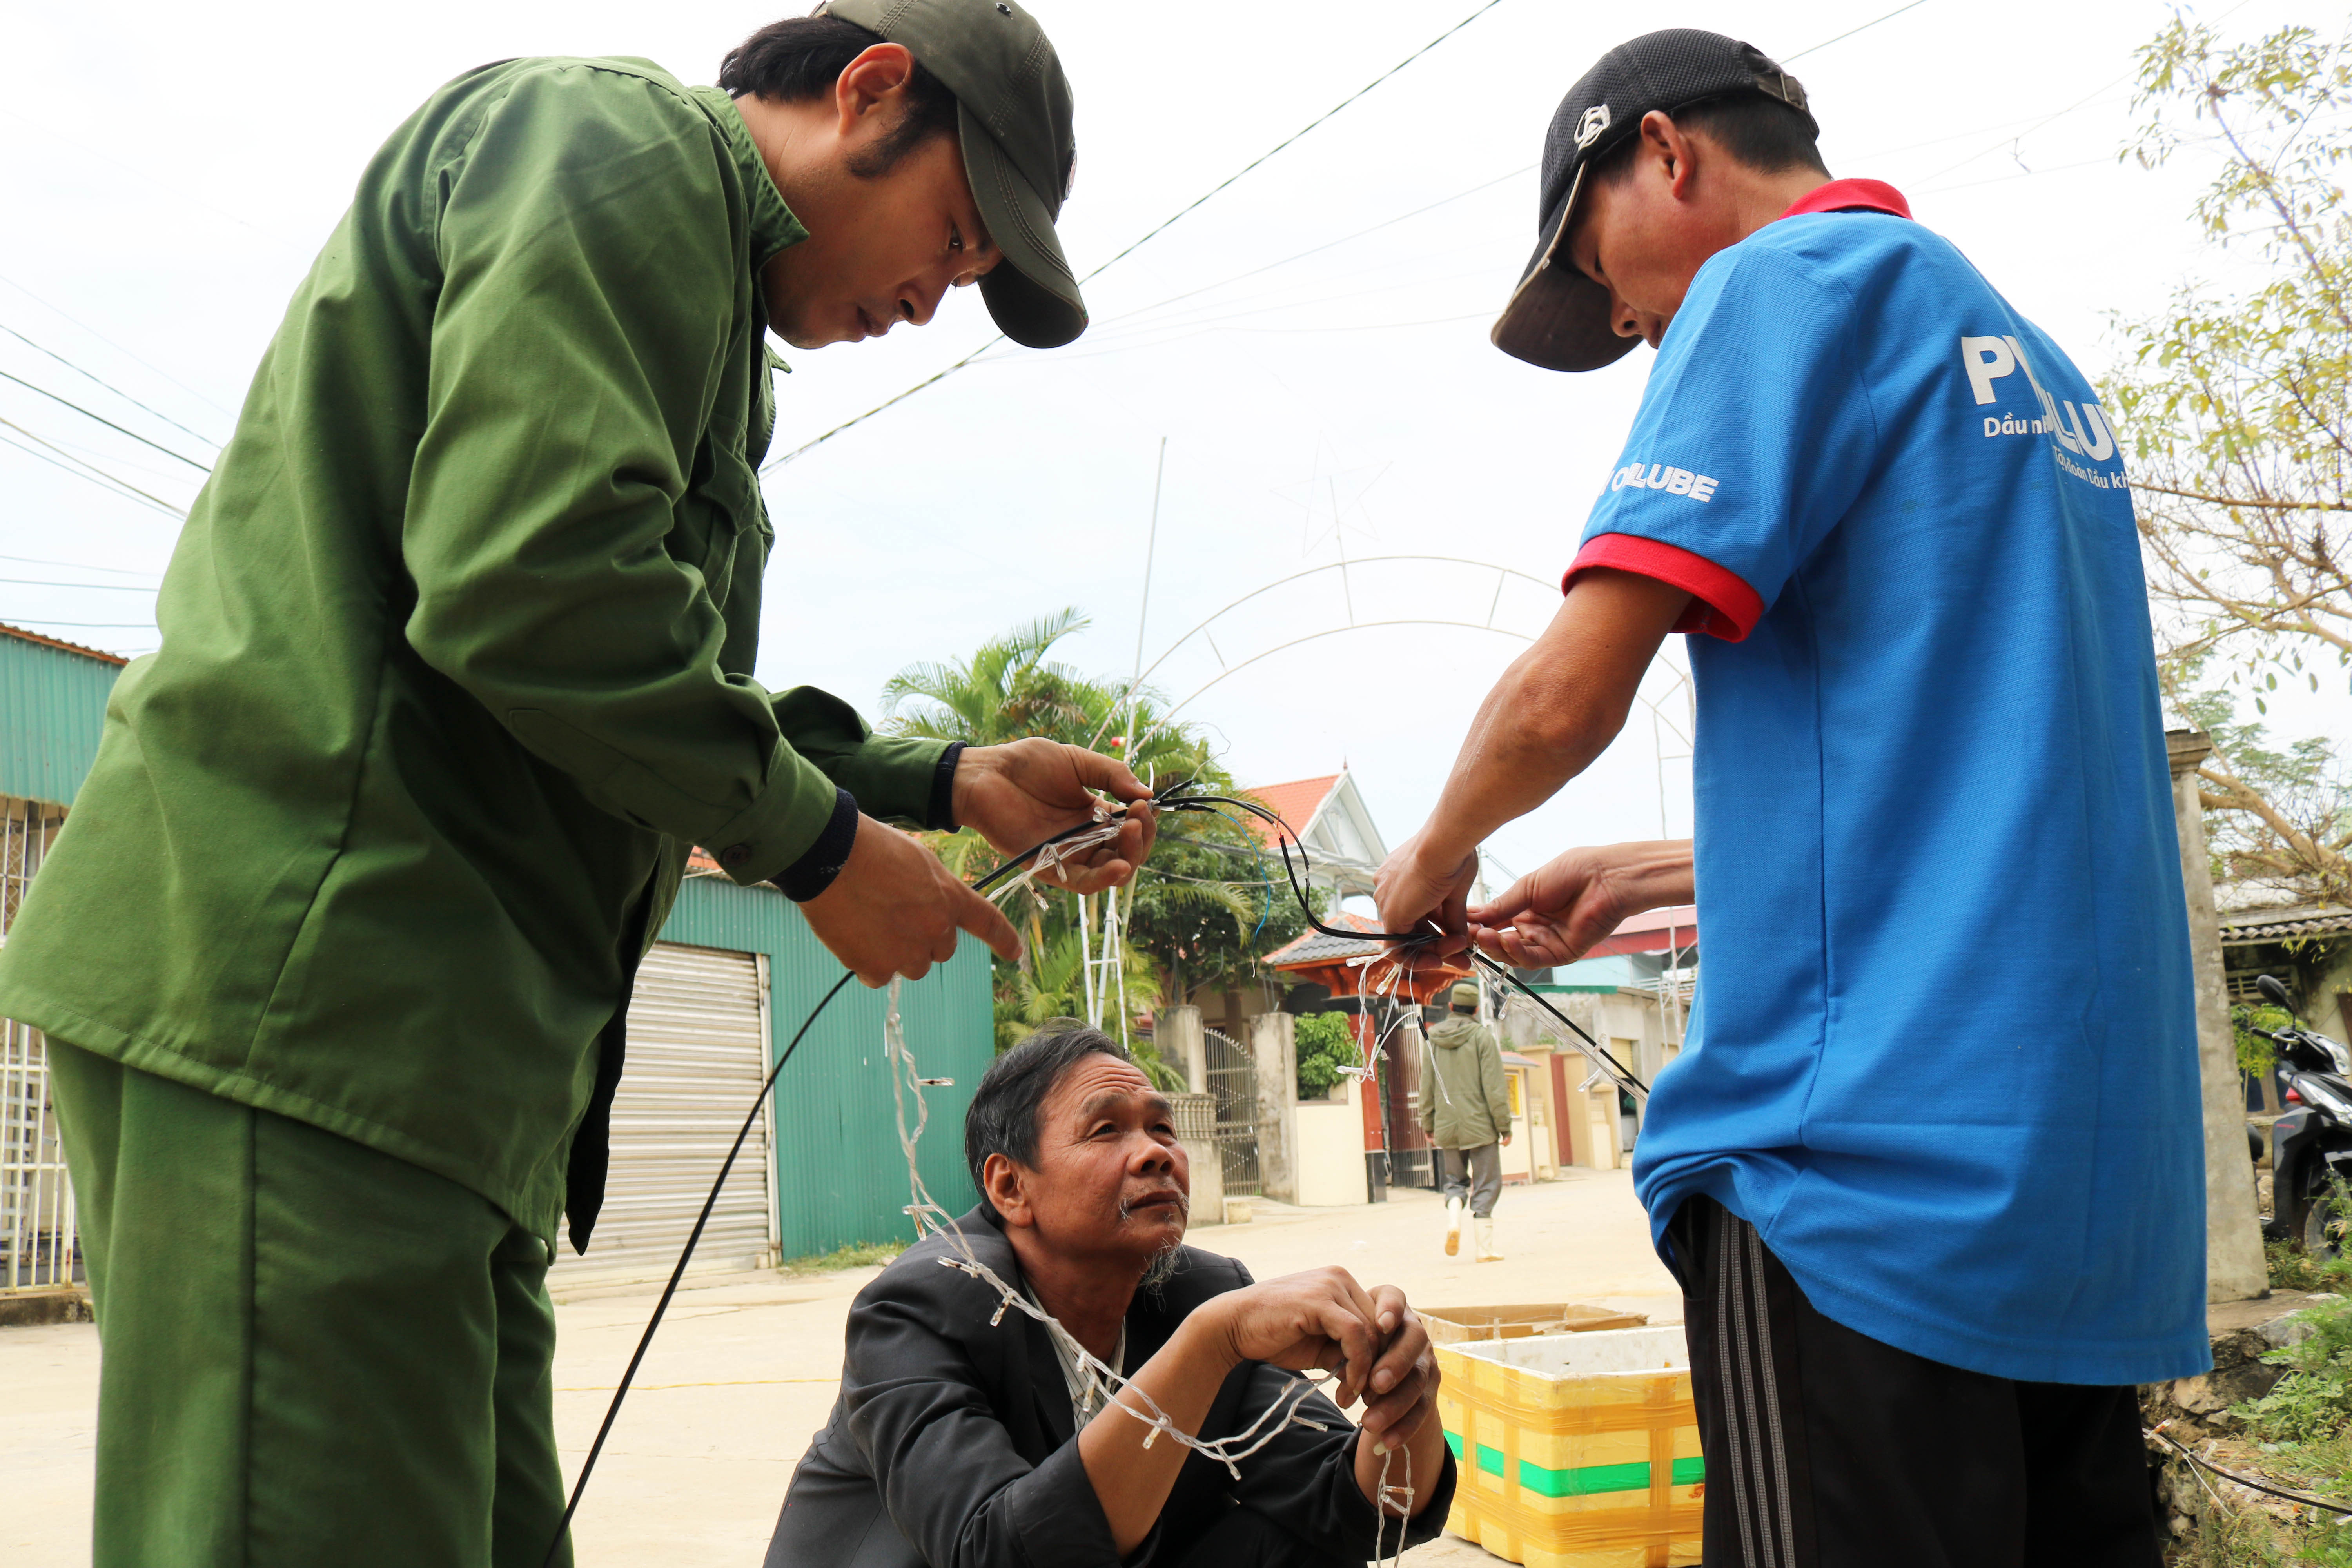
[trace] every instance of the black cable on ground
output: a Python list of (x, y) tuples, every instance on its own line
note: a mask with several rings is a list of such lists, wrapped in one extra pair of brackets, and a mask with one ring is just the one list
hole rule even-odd
[(2293, 1502), (2347, 1518), (2352, 1518), (2352, 1508), (2294, 1493), (2255, 1480), (2223, 1468), (2199, 1456), (2167, 1432), (2156, 1430), (2149, 1434), (2160, 1437), (2193, 1465), (2236, 1484)]
[[(855, 975), (847, 970), (816, 1003), (768, 1073), (734, 1140), (655, 1309), (629, 1362), (570, 1494), (567, 1505), (541, 1566), (551, 1568), (560, 1552), (589, 1479), (617, 1417), (618, 1412), (703, 1233), (728, 1177), (780, 1074), (817, 1018)], [(1090, 821), (1063, 831), (998, 865), (973, 885), (981, 891), (1034, 858), (1051, 846), (1092, 830), (1097, 824)]]
[(555, 1535), (542, 1561), (542, 1568), (551, 1568), (560, 1553), (590, 1476), (616, 1418), (622, 1404), (712, 1213), (725, 1182), (781, 1071), (823, 1011), (855, 975), (847, 970), (816, 1003), (774, 1064), (733, 1142), (623, 1376), (573, 1487)]
[[(855, 976), (847, 970), (816, 1003), (769, 1071), (729, 1151), (669, 1278), (623, 1375), (575, 1482), (541, 1568), (551, 1568), (562, 1547), (588, 1481), (629, 1389), (703, 1233), (732, 1167), (783, 1068), (824, 1010)], [(1303, 844), (1280, 815), (1250, 799), (1190, 794), (1191, 779), (1179, 779), (1160, 785), (1150, 801), (1157, 811), (1224, 816), (1223, 807), (1237, 809), (1276, 828), (1287, 879), (1310, 927), (1323, 934), (1355, 941), (1385, 941), (1411, 946), (1433, 940), (1436, 934), (1364, 931), (1327, 925), (1316, 916), (1299, 873), (1311, 874), (1311, 861)], [(1473, 948), (1471, 959), (1529, 997), (1593, 1047), (1593, 1059), (1631, 1090), (1646, 1095), (1647, 1087), (1619, 1067), (1593, 1037), (1507, 970)], [(971, 886), (981, 892), (1031, 861), (1050, 847), (1094, 830), (1101, 822), (1096, 819), (1067, 829), (998, 864)]]

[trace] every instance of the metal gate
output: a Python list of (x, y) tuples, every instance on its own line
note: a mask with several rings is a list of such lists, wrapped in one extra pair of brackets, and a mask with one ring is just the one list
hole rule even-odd
[[(0, 1021), (0, 1292), (59, 1287), (83, 1279), (73, 1199), (55, 1114), (49, 1100), (46, 1040), (40, 1032), (11, 1020)], [(60, 807), (13, 797), (0, 797), (0, 942), (4, 942), (21, 900), (65, 815)]]
[(1207, 1089), (1216, 1103), (1213, 1139), (1220, 1153), (1224, 1192), (1228, 1197), (1263, 1195), (1258, 1138), (1259, 1097), (1254, 1058), (1249, 1051), (1219, 1030), (1204, 1028)]
[[(626, 1051), (611, 1120), (611, 1162), (604, 1201), (588, 1252), (576, 1256), (564, 1240), (550, 1280), (553, 1286), (667, 1279), (765, 1075), (769, 1047), (767, 959), (761, 954), (656, 942), (639, 968), (628, 1016)], [(768, 1108), (764, 1105), (697, 1247), (694, 1270), (748, 1269), (773, 1262), (775, 1247), (772, 1151)]]

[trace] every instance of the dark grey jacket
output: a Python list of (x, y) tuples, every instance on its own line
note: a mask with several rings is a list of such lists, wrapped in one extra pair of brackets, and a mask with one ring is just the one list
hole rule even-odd
[[(912, 1247), (860, 1292), (849, 1314), (842, 1391), (830, 1417), (795, 1471), (766, 1561), (768, 1568), (1102, 1568), (1119, 1563), (1109, 1527), (1079, 1458), (1066, 1384), (1044, 1328), (1016, 1310), (992, 1328), (998, 1298), (985, 1284), (939, 1262), (952, 1247), (937, 1237)], [(1318, 1392), (1302, 1408), (1328, 1430), (1293, 1426), (1241, 1465), (1241, 1480), (1196, 1453), (1188, 1457), (1152, 1537), (1127, 1561), (1174, 1563), (1233, 1507), (1252, 1509), (1333, 1561), (1362, 1563), (1372, 1554), (1376, 1517), (1352, 1475), (1356, 1427)], [(1174, 1277), (1158, 1292), (1139, 1291), (1126, 1318), (1129, 1368), (1158, 1352), (1188, 1312), (1213, 1296), (1255, 1282), (1239, 1262), (1186, 1247)], [(1229, 1374), (1202, 1426), (1212, 1438), (1244, 1429), (1293, 1383), (1293, 1373), (1249, 1363)], [(959, 1221), (977, 1258), (1011, 1284), (1022, 1283), (1013, 1249), (983, 1205)], [(1440, 1533), (1455, 1479), (1450, 1456), (1443, 1477), (1416, 1488), (1430, 1500), (1408, 1527), (1413, 1544)]]

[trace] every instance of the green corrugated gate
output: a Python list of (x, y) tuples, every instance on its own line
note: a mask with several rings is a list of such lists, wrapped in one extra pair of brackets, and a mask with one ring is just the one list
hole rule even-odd
[[(891, 1088), (881, 1048), (887, 994), (852, 983), (827, 1006), (777, 1081), (773, 1110), (781, 1250), (785, 1258), (824, 1252), (852, 1242), (912, 1238), (907, 1172), (896, 1136)], [(906, 1038), (923, 1076), (953, 1078), (954, 1087), (929, 1089), (929, 1126), (919, 1147), (921, 1174), (936, 1203), (956, 1214), (977, 1201), (962, 1161), (962, 1121), (979, 1077), (994, 1057), (988, 950), (967, 935), (954, 960), (901, 988)], [(689, 877), (660, 936), (663, 941), (768, 954), (770, 965), (771, 1063), (843, 972), (786, 899), (770, 888), (743, 889), (719, 876)]]
[(59, 805), (68, 805), (93, 762), (102, 727), (107, 700), (122, 665), (109, 656), (70, 651), (13, 631), (0, 632), (0, 794)]
[[(905, 1163), (896, 1139), (890, 1087), (880, 1052), (885, 995), (852, 984), (828, 1007), (778, 1082), (774, 1108), (780, 1245), (785, 1257), (828, 1251), (844, 1244), (910, 1237)], [(69, 805), (93, 761), (119, 663), (0, 631), (0, 795)], [(922, 1174), (936, 1201), (953, 1214), (976, 1201), (961, 1159), (961, 1120), (975, 1083), (993, 1056), (989, 961), (985, 947), (965, 937), (955, 960), (902, 989), (907, 1037), (925, 1077), (954, 1078), (954, 1087), (929, 1089), (930, 1127), (920, 1146)], [(841, 971), (787, 900), (771, 888), (742, 889), (721, 877), (689, 878), (660, 936), (663, 941), (769, 955), (772, 1061)]]

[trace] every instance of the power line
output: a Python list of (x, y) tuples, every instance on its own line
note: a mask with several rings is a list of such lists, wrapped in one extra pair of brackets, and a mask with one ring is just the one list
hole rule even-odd
[[(1214, 185), (1088, 272), (1080, 282), (1089, 282), (1218, 195), (1499, 5), (1504, 0), (1486, 0), (1484, 4), (1401, 61)], [(765, 470), (783, 466), (818, 446), (967, 367), (1005, 339), (1000, 333), (940, 372), (762, 466)]]
[(1106, 326), (1154, 311), (1200, 294), (1218, 289), (1353, 241), (1475, 195), (1536, 169), (1538, 164), (1529, 163), (1427, 205), (1285, 258), (1185, 291), (1105, 320)]
[(1782, 63), (1789, 63), (1867, 30), (1924, 4), (1927, 0), (1909, 0), (1909, 3), (1847, 31), (1787, 57)]
[(177, 460), (209, 476), (210, 468), (132, 431), (68, 399), (4, 370), (0, 370), (0, 379), (10, 381)]
[[(1328, 305), (1410, 290), (1424, 289), (1491, 272), (1491, 266), (1485, 264), (1435, 277), (1414, 275), (1344, 292), (1321, 291), (1307, 299), (1278, 299), (1270, 304), (1246, 305), (1242, 300), (1205, 305), (1154, 321), (1140, 321), (1121, 331), (1105, 333), (1107, 346), (1128, 347), (1149, 334), (1189, 335), (1191, 331), (1265, 314), (1298, 309), (1307, 305)], [(1056, 355), (1049, 363), (1084, 357), (1082, 353)]]
[[(1502, 0), (1490, 0), (1379, 77), (1169, 217), (1087, 275), (1088, 282), (1191, 212), (1475, 21)], [(1123, 321), (1349, 242), (1382, 228), (1475, 194), (1535, 168), (1532, 163), (1370, 227), (1213, 284), (1195, 289), (1109, 320)], [(939, 372), (761, 466), (764, 471), (776, 468), (975, 363), (1004, 340), (1000, 333)], [(1909, 0), (1908, 4), (1785, 58), (1789, 62), (1836, 44), (1925, 4), (1927, 0)], [(1084, 354), (1057, 356), (1064, 359), (1091, 357)]]
[[(34, 451), (18, 440), (0, 434), (0, 447), (11, 447), (32, 458), (38, 458), (51, 468), (62, 468), (74, 478), (89, 484), (95, 484), (110, 496), (113, 496), (120, 500), (134, 500), (141, 505), (146, 505), (146, 500), (136, 500), (136, 496), (126, 496), (115, 487), (113, 480), (90, 475), (69, 464), (79, 462), (81, 458), (72, 458), (67, 463), (61, 463), (45, 451)], [(14, 431), (20, 426), (8, 426)]]
[(1930, 185), (1919, 188), (1917, 194), (1925, 195), (1960, 191), (1995, 183), (2008, 183), (2037, 175), (2081, 169), (2096, 165), (2113, 165), (2117, 160), (2111, 154), (2037, 169), (2030, 168), (1970, 181), (1938, 186)]
[(137, 569), (124, 569), (83, 563), (60, 561), (44, 558), (31, 558), (0, 554), (0, 560), (24, 564), (34, 564), (130, 575), (158, 576), (157, 573)]
[[(1996, 142), (1976, 153), (1915, 183), (1923, 187), (2000, 149), (2004, 142), (2013, 147), (2023, 139), (2057, 120), (2080, 109), (2137, 75), (2137, 66), (2069, 105), (2035, 121), (2021, 132)], [(2214, 20), (2213, 26), (2244, 8), (2252, 0), (2241, 0)]]
[(0, 283), (4, 283), (120, 353), (219, 412), (234, 418), (235, 411), (226, 408), (114, 342), (14, 279), (1, 275)]
[(2137, 71), (2127, 71), (2071, 104), (2033, 122), (2025, 129), (2012, 136), (2004, 137), (1969, 155), (1914, 183), (1918, 187), (1923, 189), (1934, 182), (2000, 149), (2003, 144), (2014, 146), (2024, 138), (2095, 100), (2134, 77)]
[(96, 623), (53, 620), (31, 617), (0, 617), (9, 624), (73, 627), (83, 629), (155, 629), (155, 623), (151, 620), (134, 623)]
[[(114, 477), (135, 479), (140, 476), (169, 484), (178, 483), (182, 477), (180, 470), (160, 468), (141, 454), (127, 454), (119, 450), (54, 436), (51, 443), (57, 449), (71, 454), (75, 459), (103, 468)], [(89, 432), (89, 439), (99, 440), (94, 432)]]
[(1143, 341), (1120, 343), (1079, 353), (1059, 355), (1052, 362), (1056, 363), (1135, 353), (1214, 332), (1279, 335), (1323, 334), (1391, 331), (1492, 319), (1495, 311), (1490, 308), (1454, 316), (1397, 321), (1339, 323), (1323, 326), (1288, 327), (1249, 327), (1214, 321), (1170, 332), (1164, 336)]
[(13, 328), (0, 322), (0, 330), (22, 342), (62, 364), (142, 410), (217, 450), (221, 445), (153, 408), (63, 355), (37, 342)]
[(1170, 216), (1089, 273), (1089, 280), (1141, 247), (1205, 203), (1411, 65), (1497, 5), (1503, 0), (1486, 0), (1485, 4), (1374, 79)]
[[(184, 511), (72, 455), (24, 427), (1, 417), (0, 425), (56, 453), (76, 467), (67, 468), (67, 471), (120, 494), (124, 493), (184, 521), (187, 515)], [(20, 442), (7, 441), (8, 445), (28, 451)], [(68, 463), (58, 463), (53, 458), (44, 458), (66, 468)]]
[(51, 581), (0, 578), (0, 584), (14, 585), (29, 585), (93, 591), (122, 591), (152, 594), (159, 591), (157, 586), (136, 584), (108, 584), (65, 583)]

